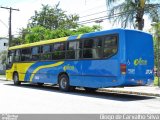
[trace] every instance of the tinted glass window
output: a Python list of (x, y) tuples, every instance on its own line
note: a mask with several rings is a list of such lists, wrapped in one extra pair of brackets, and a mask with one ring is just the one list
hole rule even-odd
[(102, 56), (102, 48), (103, 50), (102, 46), (102, 42), (103, 38), (99, 37), (95, 38), (89, 39), (84, 40), (83, 56), (83, 58), (91, 58), (95, 59), (103, 57)]
[(117, 51), (117, 37), (115, 36), (107, 36), (106, 38), (105, 36), (104, 45), (104, 57), (110, 57), (116, 53)]
[(44, 60), (51, 60), (52, 58), (52, 54), (50, 53), (51, 51), (51, 45), (44, 45), (42, 49), (43, 54), (41, 55), (41, 59)]
[(65, 52), (61, 51), (57, 51), (53, 52), (53, 58), (54, 60), (61, 59), (65, 59)]
[(39, 53), (39, 47), (33, 47), (32, 50), (32, 55), (35, 55)]
[(48, 54), (42, 54), (41, 59), (44, 60), (51, 60), (52, 58), (52, 54), (50, 53), (46, 53)]
[(46, 45), (44, 46), (43, 47), (43, 53), (47, 53), (50, 52), (51, 48), (50, 50), (51, 46), (50, 45)]
[(55, 43), (53, 46), (53, 51), (60, 51), (65, 50), (65, 43)]
[(25, 48), (27, 49), (22, 49), (21, 52), (21, 61), (30, 61), (31, 59), (31, 49), (29, 48)]
[(54, 60), (61, 59), (65, 59), (65, 43), (63, 42), (61, 43), (55, 43), (53, 46), (53, 52), (52, 57)]
[(94, 48), (101, 48), (102, 46), (102, 42), (103, 38), (99, 37), (100, 38), (95, 38), (94, 41)]
[(77, 41), (70, 41), (72, 42), (68, 42), (67, 45), (67, 50), (76, 50), (77, 48)]
[(85, 40), (84, 41), (84, 48), (92, 48), (94, 45), (94, 40), (92, 39), (87, 39)]
[(80, 54), (80, 50), (78, 50), (82, 48), (82, 44), (79, 44), (83, 42), (78, 41), (71, 41), (67, 43), (67, 48), (66, 55), (66, 59), (77, 59), (81, 57)]
[(8, 56), (9, 60), (8, 58), (8, 62), (9, 64), (13, 62), (14, 54), (16, 52), (12, 51), (9, 51)]
[(34, 61), (40, 60), (41, 54), (40, 55), (41, 51), (41, 47), (39, 46), (37, 47), (33, 47), (32, 49), (32, 53), (31, 60)]
[(16, 50), (15, 52), (14, 61), (18, 62), (19, 60), (20, 62), (20, 50)]

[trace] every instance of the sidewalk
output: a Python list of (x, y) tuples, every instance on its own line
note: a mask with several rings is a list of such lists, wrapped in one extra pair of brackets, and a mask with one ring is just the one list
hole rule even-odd
[(156, 86), (138, 86), (134, 87), (130, 87), (118, 88), (104, 88), (99, 91), (102, 91), (111, 93), (124, 94), (134, 95), (147, 96), (151, 96), (160, 97), (160, 87)]
[(0, 75), (0, 80), (6, 80), (6, 79), (5, 75)]

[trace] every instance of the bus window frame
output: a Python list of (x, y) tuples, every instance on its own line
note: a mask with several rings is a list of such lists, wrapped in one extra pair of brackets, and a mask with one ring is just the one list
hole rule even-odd
[[(28, 62), (43, 61), (58, 61), (63, 60), (68, 61), (72, 61), (87, 60), (101, 60), (108, 59), (114, 56), (118, 53), (119, 49), (119, 34), (117, 33), (113, 33), (115, 34), (110, 34), (97, 36), (95, 37), (81, 38), (69, 41), (57, 42), (48, 44), (38, 45), (30, 47), (26, 47), (18, 49), (14, 49), (15, 52), (15, 50), (20, 50), (20, 60), (18, 62)], [(100, 58), (83, 58), (84, 45), (84, 41), (87, 39), (92, 39), (99, 38), (99, 36), (102, 40), (102, 51), (101, 55), (102, 54)], [(105, 37), (107, 37), (108, 36), (115, 36), (117, 41), (117, 46), (116, 44), (117, 49), (116, 52), (108, 57), (104, 57), (104, 45)], [(76, 46), (76, 50), (80, 50), (78, 51), (80, 52), (81, 50), (81, 55), (80, 55), (81, 57), (74, 59), (66, 59), (66, 53), (68, 51), (67, 48), (67, 43), (70, 42), (75, 42), (73, 41), (78, 41), (80, 46), (80, 42), (82, 42), (82, 48), (79, 48), (77, 49), (77, 44)], [(29, 48), (32, 53), (32, 48), (34, 47), (40, 47), (40, 59), (38, 60), (22, 61), (21, 61), (22, 53), (22, 49), (26, 49)], [(65, 49), (62, 51), (57, 50), (56, 51), (63, 52), (65, 53), (65, 58), (63, 59), (53, 59), (53, 53), (55, 50), (53, 50), (54, 48), (54, 44), (58, 44), (59, 43), (64, 43), (65, 45)], [(52, 56), (51, 60), (42, 60), (42, 58), (41, 58), (43, 53), (42, 53), (43, 51), (42, 50), (43, 48), (42, 47), (47, 45), (50, 45), (50, 50), (51, 48), (50, 52), (46, 53), (49, 54), (51, 54), (51, 58)], [(96, 48), (86, 48), (89, 49), (98, 49)], [(32, 57), (32, 55), (30, 52), (30, 57)], [(13, 51), (13, 50), (9, 50), (9, 51)], [(15, 62), (14, 60), (13, 62)]]

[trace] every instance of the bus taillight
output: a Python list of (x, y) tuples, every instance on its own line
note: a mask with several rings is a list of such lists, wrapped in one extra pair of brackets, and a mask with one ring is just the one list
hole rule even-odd
[(121, 75), (122, 74), (126, 74), (126, 64), (120, 64)]

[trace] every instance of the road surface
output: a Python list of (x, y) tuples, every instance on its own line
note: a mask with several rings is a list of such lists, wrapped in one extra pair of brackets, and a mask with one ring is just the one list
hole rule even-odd
[(109, 93), (102, 93), (98, 92), (94, 93), (87, 93), (83, 90), (76, 90), (73, 92), (67, 92), (67, 93), (59, 91), (57, 87), (50, 86), (46, 86), (40, 87), (36, 85), (22, 84), (21, 86), (17, 86), (13, 85), (13, 83), (9, 81), (4, 81), (0, 80), (0, 113), (16, 113), (14, 114), (23, 113), (30, 113), (39, 114), (43, 113), (47, 114), (66, 113), (86, 113), (84, 114), (90, 113), (94, 113), (98, 114), (105, 113), (103, 114), (114, 113), (150, 113), (159, 113), (160, 109), (160, 98), (158, 97), (149, 97), (130, 95), (125, 95)]

